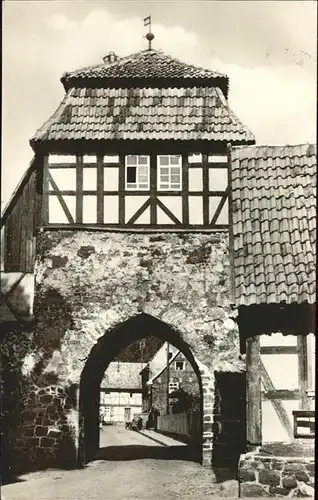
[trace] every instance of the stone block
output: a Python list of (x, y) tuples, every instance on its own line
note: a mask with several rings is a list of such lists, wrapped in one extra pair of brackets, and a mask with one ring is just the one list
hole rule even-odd
[(280, 460), (273, 459), (271, 463), (273, 471), (274, 470), (279, 470), (279, 471), (283, 469), (284, 462)]
[(314, 474), (315, 472), (315, 464), (313, 463), (307, 463), (309, 464), (305, 464), (305, 468), (310, 474)]
[(240, 481), (245, 482), (252, 481), (250, 482), (255, 481), (256, 477), (255, 472), (253, 469), (245, 469), (243, 468), (239, 470), (239, 477)]
[(292, 473), (302, 471), (304, 470), (304, 464), (302, 463), (292, 463), (286, 462), (288, 463), (285, 463), (283, 471), (286, 473)]
[(52, 395), (46, 394), (44, 395), (39, 398), (41, 403), (46, 405), (50, 403), (52, 401), (53, 397)]
[(310, 480), (310, 476), (304, 471), (299, 471), (295, 472), (295, 477), (297, 481), (302, 481), (300, 482), (308, 483)]
[(42, 437), (40, 442), (40, 446), (46, 448), (50, 448), (55, 444), (55, 440), (53, 438), (43, 437)]
[(220, 487), (220, 493), (221, 497), (234, 498), (238, 498), (239, 494), (239, 484), (237, 480), (227, 480), (222, 483)]
[(268, 497), (272, 495), (261, 485), (254, 483), (241, 483), (240, 490), (240, 497)]
[(32, 425), (32, 427), (28, 427), (25, 429), (24, 436), (27, 437), (33, 437), (34, 435), (35, 429)]
[(48, 432), (48, 428), (43, 426), (36, 426), (35, 431), (35, 436), (40, 436), (38, 437), (46, 436)]
[(297, 492), (297, 496), (300, 497), (310, 497), (314, 498), (314, 495), (315, 491), (313, 487), (309, 485), (302, 482), (301, 481), (298, 485)]
[(61, 431), (57, 429), (56, 430), (54, 429), (50, 429), (48, 433), (48, 437), (53, 438), (59, 438), (61, 435)]
[(290, 490), (285, 488), (283, 488), (279, 486), (270, 486), (269, 491), (269, 493), (273, 496), (288, 496), (290, 492)]
[(290, 490), (297, 487), (297, 482), (295, 478), (293, 477), (284, 477), (282, 480), (282, 486), (285, 488)]
[(259, 482), (263, 484), (274, 486), (278, 486), (280, 482), (280, 475), (276, 472), (268, 470), (261, 470), (259, 473)]

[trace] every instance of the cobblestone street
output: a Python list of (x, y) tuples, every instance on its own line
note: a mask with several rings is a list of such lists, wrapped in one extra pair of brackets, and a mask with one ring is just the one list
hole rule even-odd
[[(118, 427), (105, 427), (101, 434), (101, 445), (99, 456), (111, 457), (102, 460), (98, 459), (90, 463), (82, 470), (51, 470), (29, 474), (20, 478), (21, 482), (7, 485), (2, 488), (2, 494), (5, 500), (66, 500), (98, 499), (121, 500), (132, 499), (148, 500), (155, 499), (159, 500), (174, 499), (217, 499), (220, 492), (220, 485), (213, 483), (213, 474), (199, 464), (186, 460), (169, 459), (169, 454), (174, 457), (181, 449), (186, 450), (187, 446), (157, 434), (158, 439), (165, 443), (165, 446), (144, 435)], [(132, 459), (127, 458), (127, 450), (132, 450), (131, 455)], [(159, 458), (143, 458), (154, 456)]]

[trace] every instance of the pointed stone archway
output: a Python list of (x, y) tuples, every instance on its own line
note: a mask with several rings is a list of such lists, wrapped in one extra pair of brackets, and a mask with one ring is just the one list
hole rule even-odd
[[(203, 392), (202, 379), (202, 374), (205, 379), (205, 385), (207, 385), (207, 375), (201, 364), (195, 359), (188, 344), (182, 338), (179, 333), (167, 324), (145, 313), (141, 313), (125, 321), (111, 330), (105, 333), (92, 348), (81, 374), (79, 400), (79, 412), (80, 430), (79, 435), (78, 458), (80, 467), (94, 458), (99, 448), (99, 427), (98, 423), (99, 411), (99, 395), (100, 385), (103, 375), (109, 364), (122, 350), (130, 344), (151, 335), (175, 345), (186, 356), (198, 378), (201, 398), (200, 410), (202, 415), (197, 457), (199, 462), (204, 463), (203, 444), (204, 432), (203, 428), (204, 410), (210, 414), (209, 393), (206, 387)], [(206, 451), (211, 452), (208, 447)]]

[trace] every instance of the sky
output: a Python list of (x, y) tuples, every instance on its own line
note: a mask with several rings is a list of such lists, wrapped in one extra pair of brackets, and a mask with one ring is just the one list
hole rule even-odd
[(302, 1), (203, 1), (161, 2), (153, 1), (141, 2), (129, 1), (125, 2), (63, 1), (23, 1), (7, 0), (3, 2), (2, 93), (2, 187), (1, 206), (5, 206), (34, 154), (28, 141), (57, 108), (65, 93), (60, 80), (63, 73), (85, 66), (102, 63), (103, 56), (112, 51), (122, 57), (147, 48), (143, 18), (152, 15), (152, 30), (155, 35), (153, 47), (186, 62), (227, 74), (230, 79), (229, 103), (232, 109), (254, 134), (258, 144), (292, 144), (316, 141), (316, 125), (317, 3), (310, 0)]

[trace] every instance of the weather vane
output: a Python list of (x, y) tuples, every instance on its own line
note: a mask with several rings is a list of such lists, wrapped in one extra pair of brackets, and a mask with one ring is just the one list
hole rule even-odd
[(151, 50), (151, 43), (154, 38), (154, 34), (151, 31), (151, 15), (150, 15), (145, 18), (144, 19), (144, 26), (149, 26), (149, 30), (145, 38), (148, 40), (149, 45), (148, 50)]

